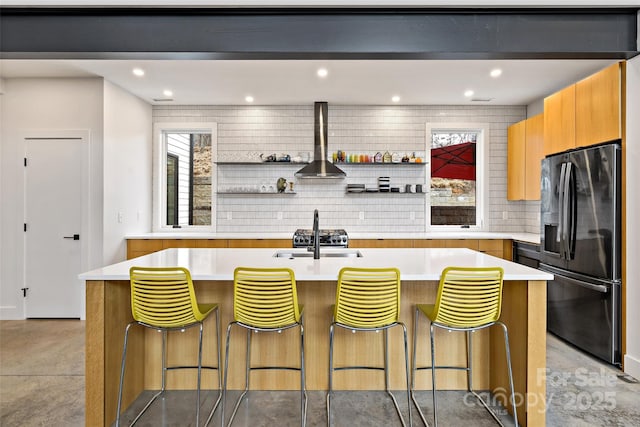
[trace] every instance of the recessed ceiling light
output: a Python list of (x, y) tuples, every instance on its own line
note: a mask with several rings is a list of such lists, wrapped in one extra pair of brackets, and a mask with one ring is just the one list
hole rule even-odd
[(170, 97), (173, 96), (173, 92), (170, 90), (164, 90), (163, 92), (164, 96)]
[(473, 90), (467, 90), (464, 92), (464, 96), (466, 97), (470, 97), (473, 96), (474, 92)]
[(317, 75), (322, 78), (326, 77), (328, 74), (328, 70), (325, 68), (321, 68), (317, 70)]
[(397, 103), (400, 101), (400, 97), (397, 95), (395, 95), (391, 98), (392, 102)]
[(245, 97), (245, 101), (249, 103), (255, 102), (254, 101), (254, 100), (253, 96), (249, 95)]
[(144, 76), (145, 73), (143, 69), (139, 68), (134, 68), (132, 71), (134, 75), (138, 76), (139, 77)]
[(495, 78), (499, 77), (502, 73), (502, 70), (497, 68), (492, 70), (491, 69), (490, 75)]

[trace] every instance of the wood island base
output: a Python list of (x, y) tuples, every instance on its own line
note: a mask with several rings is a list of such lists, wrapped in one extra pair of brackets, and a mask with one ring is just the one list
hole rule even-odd
[[(86, 373), (86, 426), (110, 425), (115, 419), (122, 349), (125, 325), (131, 320), (129, 286), (128, 280), (87, 280)], [(523, 426), (545, 426), (546, 308), (546, 281), (542, 280), (505, 280), (501, 320), (508, 326), (519, 423)], [(325, 391), (328, 387), (328, 332), (331, 319), (330, 307), (335, 301), (335, 281), (310, 281), (298, 280), (299, 303), (304, 304), (306, 373), (307, 389)], [(128, 407), (144, 389), (160, 389), (160, 333), (135, 327), (130, 336), (123, 400), (123, 407)], [(508, 383), (502, 331), (498, 328), (474, 333), (474, 388), (478, 390), (492, 390), (498, 398), (508, 396)], [(335, 364), (383, 364), (382, 334), (343, 331), (338, 327), (335, 340)], [(298, 330), (294, 329), (281, 333), (258, 333), (253, 336), (253, 364), (299, 365)], [(418, 303), (431, 303), (435, 300), (437, 281), (402, 281), (401, 319), (408, 329), (410, 358), (412, 349), (414, 306)], [(198, 302), (220, 302), (221, 318), (220, 332), (223, 358), (226, 327), (232, 319), (232, 281), (195, 280)], [(194, 363), (197, 356), (197, 327), (181, 333), (168, 334), (168, 363)], [(436, 339), (436, 359), (439, 364), (465, 364), (465, 342), (463, 333), (449, 333), (439, 330)], [(383, 373), (372, 371), (342, 371), (334, 375), (335, 389), (378, 390), (384, 389)], [(296, 390), (299, 386), (299, 373), (284, 371), (258, 371), (252, 373), (251, 387), (258, 390)], [(232, 336), (229, 379), (229, 389), (244, 388), (245, 334), (237, 329)], [(400, 327), (390, 330), (390, 350), (391, 388), (398, 391), (405, 387), (402, 334)], [(215, 334), (215, 317), (205, 321), (203, 364), (216, 365)], [(438, 371), (437, 388), (466, 390), (466, 373)], [(195, 389), (195, 375), (190, 372), (173, 371), (167, 374), (167, 389)], [(430, 357), (427, 321), (422, 316), (417, 356), (419, 365), (428, 365)], [(431, 386), (430, 372), (421, 371), (416, 374), (417, 390), (429, 390)], [(216, 373), (203, 371), (203, 389), (217, 388)]]

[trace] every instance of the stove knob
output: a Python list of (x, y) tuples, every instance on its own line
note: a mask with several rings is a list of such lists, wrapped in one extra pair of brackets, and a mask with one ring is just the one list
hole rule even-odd
[(341, 243), (344, 245), (348, 244), (347, 243), (347, 238), (344, 236), (342, 236), (341, 239)]

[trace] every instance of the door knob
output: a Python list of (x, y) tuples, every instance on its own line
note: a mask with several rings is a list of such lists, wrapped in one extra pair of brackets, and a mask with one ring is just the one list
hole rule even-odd
[(72, 236), (63, 236), (63, 239), (69, 239), (78, 240), (80, 239), (80, 235), (79, 234), (75, 234)]

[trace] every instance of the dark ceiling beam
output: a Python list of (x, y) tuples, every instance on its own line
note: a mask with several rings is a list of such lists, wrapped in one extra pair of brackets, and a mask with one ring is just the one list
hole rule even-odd
[(559, 59), (627, 59), (638, 54), (638, 9), (469, 9), (229, 9), (63, 8), (0, 8), (0, 53), (2, 58), (25, 59), (266, 59)]

